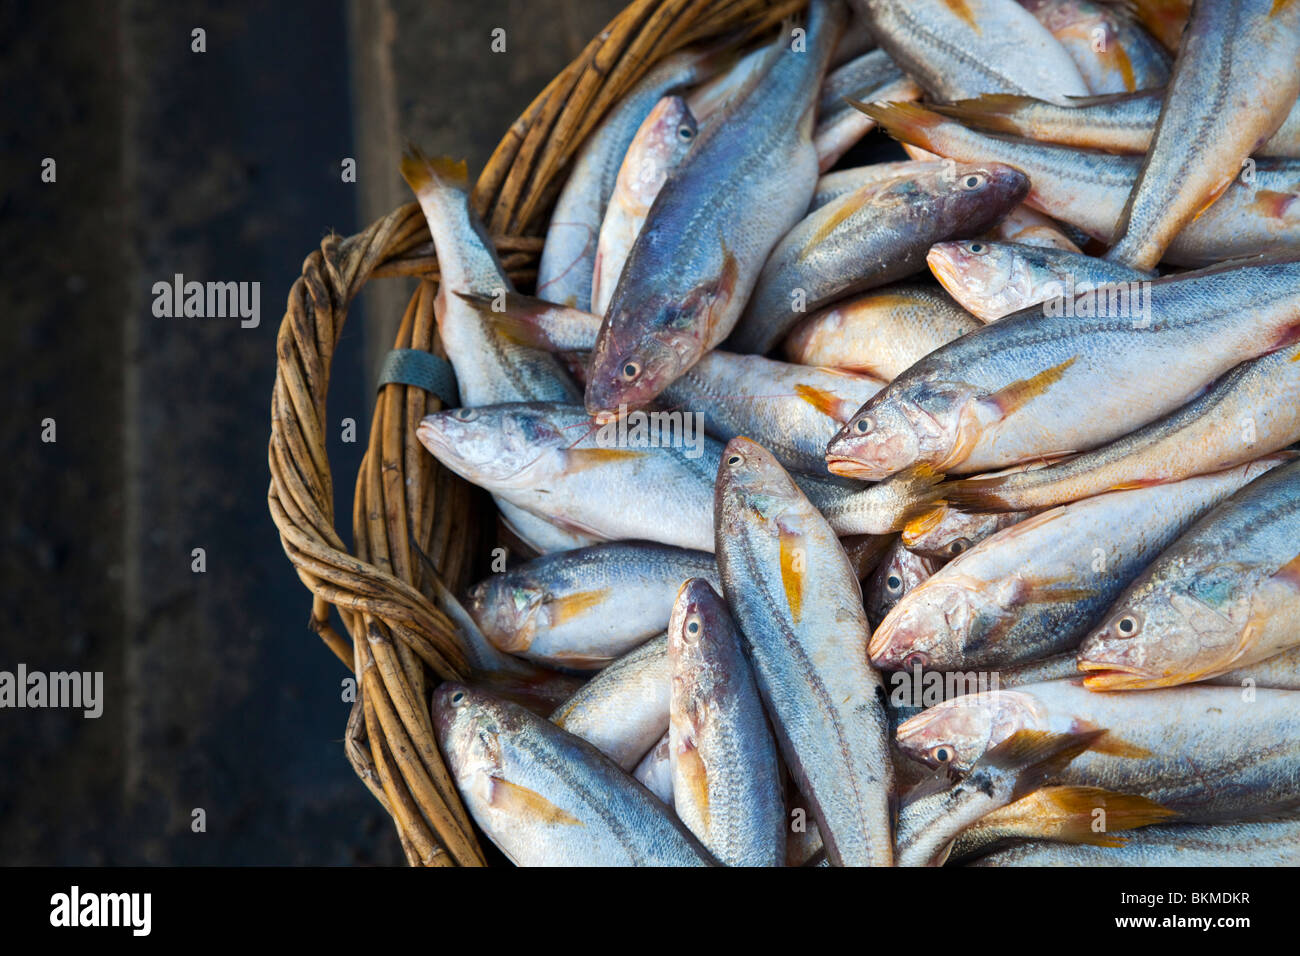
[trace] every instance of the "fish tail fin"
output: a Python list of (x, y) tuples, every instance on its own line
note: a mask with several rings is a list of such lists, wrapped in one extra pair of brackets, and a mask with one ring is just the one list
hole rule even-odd
[(867, 103), (849, 98), (848, 102), (856, 109), (873, 119), (892, 136), (902, 142), (933, 152), (940, 152), (936, 144), (936, 139), (932, 134), (935, 128), (948, 121), (943, 116), (927, 108), (910, 102)]
[(1030, 96), (1011, 94), (985, 94), (978, 97), (956, 101), (949, 104), (934, 104), (929, 107), (932, 111), (970, 126), (991, 131), (1009, 134), (1024, 134), (1025, 126), (1015, 116), (1024, 108), (1040, 101)]
[(954, 508), (962, 512), (976, 514), (1018, 510), (1001, 495), (1007, 485), (1007, 480), (1004, 476), (991, 478), (966, 478), (950, 483), (945, 489), (944, 495), (947, 503)]
[(519, 307), (518, 300), (527, 298), (516, 293), (505, 293), (505, 310), (497, 308), (500, 300), (496, 297), (456, 291), (455, 295), (466, 303), (502, 337), (515, 344), (544, 350), (557, 351), (544, 329), (535, 321), (534, 310)]
[(1087, 750), (1104, 734), (1104, 730), (1097, 729), (1082, 732), (1057, 734), (1028, 730), (1019, 731), (986, 753), (980, 762), (987, 768), (1015, 774), (1014, 799), (1038, 789), (1062, 770), (1077, 756)]
[(946, 504), (946, 486), (942, 484), (945, 476), (934, 468), (931, 463), (919, 462), (890, 477), (889, 481), (899, 488), (904, 501), (897, 518), (889, 529), (891, 533), (900, 532), (931, 515)]
[(404, 149), (401, 165), (401, 174), (417, 197), (440, 188), (447, 188), (467, 193), (469, 186), (468, 167), (464, 160), (457, 161), (445, 156), (430, 159), (414, 144), (408, 143)]
[(1104, 846), (1122, 846), (1126, 841), (1113, 833), (1165, 822), (1179, 814), (1141, 795), (1111, 792), (1101, 788), (1084, 786), (1044, 787), (1040, 794), (1056, 813), (1059, 827), (1052, 837), (1063, 842)]

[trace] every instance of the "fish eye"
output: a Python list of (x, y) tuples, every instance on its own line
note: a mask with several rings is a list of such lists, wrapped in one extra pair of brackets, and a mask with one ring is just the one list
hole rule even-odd
[(866, 434), (870, 432), (872, 428), (872, 424), (870, 420), (866, 418), (860, 418), (854, 424), (854, 431), (858, 434)]
[(638, 362), (633, 361), (629, 361), (622, 366), (621, 376), (624, 381), (630, 382), (635, 380), (641, 374), (641, 368)]
[(984, 255), (987, 251), (987, 246), (980, 242), (970, 242), (966, 247), (967, 252), (973, 255)]
[(952, 748), (946, 744), (939, 744), (929, 750), (928, 754), (931, 759), (937, 763), (942, 764), (948, 764), (954, 759), (955, 754)]
[(966, 190), (973, 190), (979, 188), (985, 184), (987, 179), (983, 174), (973, 173), (964, 177), (961, 182), (962, 188)]
[(454, 707), (460, 707), (466, 702), (466, 694), (462, 691), (457, 690), (451, 695), (449, 699), (450, 704)]
[(738, 465), (742, 462), (742, 457), (737, 454), (729, 455), (726, 461), (727, 465), (734, 467)]
[(949, 546), (948, 550), (951, 555), (955, 556), (960, 554), (969, 549), (970, 545), (969, 540), (963, 537), (954, 540)]
[(678, 127), (677, 133), (680, 140), (687, 141), (691, 140), (695, 134), (693, 129), (686, 125), (682, 125)]
[(1138, 621), (1133, 615), (1127, 615), (1118, 621), (1116, 626), (1119, 633), (1125, 636), (1130, 636), (1138, 631)]
[(460, 421), (467, 422), (471, 422), (478, 418), (479, 413), (477, 409), (469, 408), (460, 408), (453, 413), (455, 418)]
[(698, 614), (691, 614), (686, 620), (684, 628), (684, 633), (692, 638), (697, 638), (701, 631), (701, 622)]
[(928, 655), (920, 651), (915, 651), (908, 654), (903, 660), (903, 666), (905, 670), (924, 669), (929, 662)]
[(896, 575), (889, 575), (886, 581), (887, 588), (892, 592), (896, 592), (902, 589), (902, 580)]

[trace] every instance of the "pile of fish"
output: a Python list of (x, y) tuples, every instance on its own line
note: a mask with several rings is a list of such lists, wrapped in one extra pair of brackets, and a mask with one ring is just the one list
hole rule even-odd
[(517, 865), (1115, 865), (1300, 863), (1300, 412), (1300, 5), (1287, 0), (1106, 3), (1087, 0), (812, 0), (804, 14), (749, 49), (726, 37), (661, 61), (607, 114), (576, 156), (552, 216), (533, 297), (512, 287), (469, 204), (465, 164), (408, 153), (402, 169), (429, 222), (442, 274), (435, 312), (461, 406), (423, 419), (417, 438), (442, 465), (491, 494), (516, 549), (466, 595), (440, 595), (462, 632), (474, 673), (436, 689), (431, 708), (440, 746), (465, 806), (486, 837)]

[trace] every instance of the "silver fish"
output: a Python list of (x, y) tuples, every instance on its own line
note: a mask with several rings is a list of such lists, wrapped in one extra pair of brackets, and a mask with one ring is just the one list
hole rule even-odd
[(585, 393), (586, 409), (602, 423), (647, 404), (732, 330), (769, 251), (806, 210), (817, 180), (816, 155), (810, 138), (815, 100), (826, 63), (845, 19), (841, 4), (827, 0), (813, 0), (804, 34), (787, 49), (785, 35), (778, 41), (783, 47), (773, 64), (699, 136), (693, 147), (660, 192), (631, 251), (609, 307), (591, 361)]
[(1064, 771), (1058, 782), (1142, 795), (1195, 821), (1236, 818), (1293, 807), (1300, 803), (1300, 695), (1295, 691), (1194, 685), (1156, 690), (1108, 693), (1089, 691), (1075, 678), (961, 696), (930, 708), (898, 726), (898, 746), (910, 756), (934, 766), (946, 761), (959, 770), (971, 766), (982, 754), (1021, 729), (1060, 732), (1103, 729), (1108, 732)]
[(717, 484), (717, 556), (727, 599), (740, 626), (765, 704), (775, 723), (780, 749), (801, 793), (809, 798), (831, 862), (841, 865), (890, 865), (892, 856), (889, 802), (893, 788), (884, 687), (878, 674), (868, 664), (864, 649), (868, 629), (859, 584), (833, 532), (771, 455), (752, 442), (740, 437), (729, 442), (719, 468)]
[(785, 858), (785, 802), (777, 753), (750, 666), (742, 650), (740, 637), (723, 600), (706, 580), (696, 578), (683, 583), (675, 603), (668, 633), (671, 691), (669, 736), (674, 805), (680, 818), (721, 863), (732, 866), (780, 866)]
[(1079, 648), (1079, 670), (1086, 672), (1085, 686), (1100, 690), (1166, 687), (1198, 680), (1264, 661), (1300, 645), (1300, 461), (1294, 461), (1256, 479), (1201, 519), (1165, 551), (1120, 596), (1099, 628)]
[(1153, 269), (1180, 231), (1218, 200), (1242, 171), (1243, 161), (1281, 126), (1300, 94), (1300, 4), (1283, 0), (1202, 0), (1194, 5), (1165, 96), (1152, 144), (1115, 231), (1109, 259), (1140, 269)]
[(541, 299), (559, 304), (585, 308), (590, 304), (599, 230), (622, 163), (640, 125), (664, 95), (695, 82), (719, 66), (721, 57), (717, 50), (687, 50), (669, 57), (652, 69), (619, 102), (586, 141), (579, 152), (554, 208), (538, 268), (537, 293)]
[(881, 47), (936, 100), (953, 100), (994, 92), (1030, 94), (1043, 99), (1063, 102), (1065, 97), (1087, 95), (1089, 90), (1074, 61), (1049, 31), (1029, 12), (1013, 0), (854, 0), (853, 8), (868, 24)]
[(511, 861), (522, 866), (711, 866), (710, 856), (664, 805), (592, 746), (519, 707), (456, 683), (443, 683), (433, 695), (433, 718), (439, 744), (457, 787), (474, 820)]
[(902, 279), (924, 268), (925, 255), (935, 242), (980, 234), (1025, 197), (1030, 185), (1026, 177), (1014, 168), (997, 164), (955, 166), (869, 184), (824, 206), (798, 223), (779, 243), (765, 263), (744, 314), (726, 345), (732, 350), (760, 354), (770, 351), (805, 313), (851, 294)]
[(545, 556), (487, 578), (469, 591), (469, 610), (488, 638), (502, 651), (559, 666), (582, 669), (599, 668), (665, 630), (679, 584), (689, 578), (702, 577), (718, 582), (713, 555), (644, 541), (618, 541)]

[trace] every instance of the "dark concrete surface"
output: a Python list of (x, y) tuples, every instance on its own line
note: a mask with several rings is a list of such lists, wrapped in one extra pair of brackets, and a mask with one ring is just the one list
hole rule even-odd
[[(459, 152), (478, 169), (507, 124), (619, 6), (611, 0), (491, 0), (470, 5), (399, 0), (259, 3), (138, 0), (58, 4), (29, 0), (0, 6), (0, 223), (0, 372), (5, 388), (1, 669), (103, 671), (104, 715), (95, 721), (68, 710), (0, 710), (0, 864), (397, 864), (402, 856), (386, 816), (351, 773), (340, 743), (348, 708), (339, 691), (346, 672), (307, 629), (308, 596), (285, 559), (265, 505), (269, 397), (274, 373), (274, 342), (286, 294), (305, 257), (330, 229), (346, 234), (405, 199), (395, 178), (395, 153), (408, 137), (431, 150)], [(336, 506), (346, 524), (372, 396), (367, 367), (391, 340), (405, 291), (369, 298), (350, 317), (334, 368), (329, 411)], [(238, 318), (157, 318), (151, 287), (180, 272), (188, 280), (260, 283), (260, 325), (242, 329)], [(495, 26), (508, 30), (508, 53), (484, 54)], [(358, 184), (340, 181), (343, 158), (359, 158)], [(359, 423), (356, 444), (338, 441), (345, 417)], [(45, 157), (57, 160), (57, 182), (40, 181)], [(206, 53), (191, 51), (194, 28), (206, 30)], [(205, 549), (206, 572), (191, 571), (193, 548)], [(46, 418), (56, 421), (57, 442), (40, 440)], [(206, 813), (206, 833), (190, 828), (197, 807)]]

